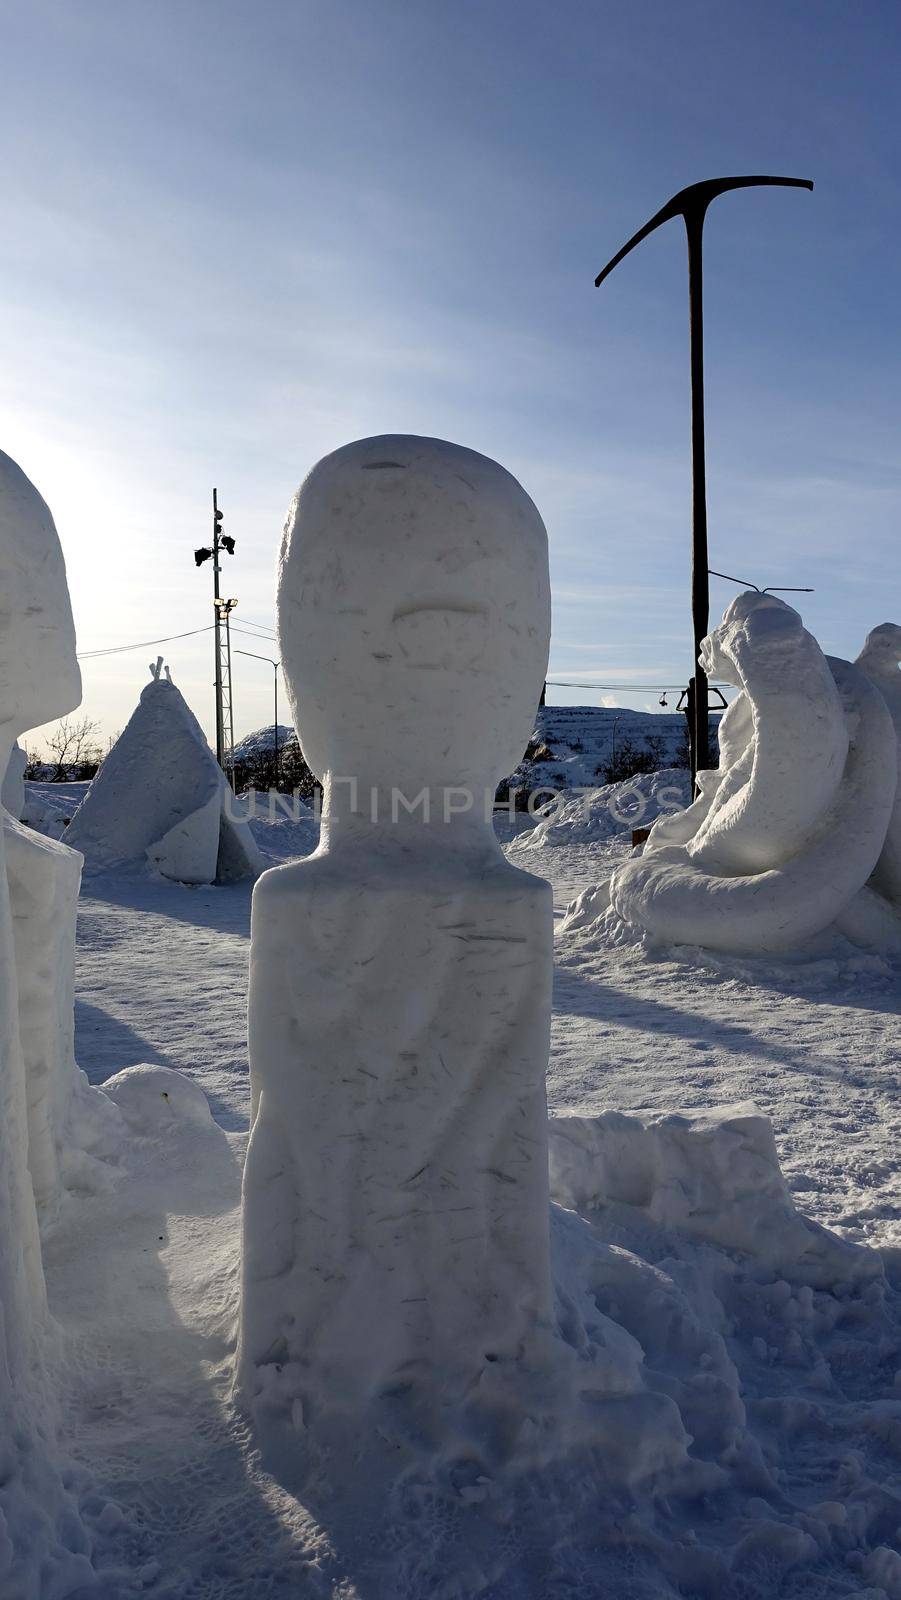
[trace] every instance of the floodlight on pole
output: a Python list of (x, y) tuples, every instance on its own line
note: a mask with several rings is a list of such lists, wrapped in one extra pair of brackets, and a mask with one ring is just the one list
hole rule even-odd
[(758, 175), (717, 178), (696, 183), (677, 193), (621, 248), (594, 280), (597, 288), (629, 252), (666, 221), (682, 216), (688, 244), (692, 434), (692, 605), (694, 648), (694, 674), (688, 689), (692, 779), (709, 763), (708, 679), (698, 660), (701, 642), (709, 627), (709, 600), (704, 413), (702, 239), (705, 216), (711, 202), (721, 194), (734, 189), (761, 186), (778, 186), (813, 189), (812, 180)]

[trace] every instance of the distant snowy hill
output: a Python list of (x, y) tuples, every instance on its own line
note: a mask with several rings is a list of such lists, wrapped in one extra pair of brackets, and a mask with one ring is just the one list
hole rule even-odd
[[(235, 763), (270, 754), (274, 748), (274, 726), (270, 725), (246, 734), (234, 747), (233, 756)], [(278, 742), (280, 750), (284, 748), (287, 742), (295, 738), (293, 726), (281, 724), (278, 727)]]
[(654, 754), (657, 769), (682, 765), (687, 723), (682, 713), (647, 713), (624, 708), (572, 706), (545, 706), (539, 708), (534, 735), (525, 759), (513, 776), (516, 782), (562, 788), (597, 785), (605, 781), (601, 769), (618, 754), (622, 755), (629, 746), (637, 754)]
[[(597, 785), (605, 780), (598, 770), (629, 746), (635, 753), (653, 753), (657, 769), (684, 765), (686, 720), (682, 713), (647, 713), (624, 708), (580, 706), (545, 706), (538, 709), (534, 734), (526, 757), (514, 776), (516, 782), (533, 788), (540, 784), (560, 788)], [(274, 745), (272, 725), (247, 734), (234, 748), (237, 762), (270, 752)], [(279, 747), (295, 736), (291, 726), (279, 725)]]

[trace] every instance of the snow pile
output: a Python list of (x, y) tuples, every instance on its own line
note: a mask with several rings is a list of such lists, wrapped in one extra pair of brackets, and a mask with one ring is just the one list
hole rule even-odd
[(148, 861), (165, 877), (188, 884), (223, 882), (257, 874), (262, 865), (253, 837), (195, 718), (175, 684), (154, 672), (137, 708), (91, 784), (66, 833), (67, 843), (83, 852), (89, 870), (106, 871)]
[(690, 802), (690, 778), (683, 769), (667, 768), (594, 789), (585, 794), (551, 803), (533, 828), (516, 839), (509, 848), (514, 856), (552, 848), (599, 844), (615, 839), (628, 839), (632, 829), (651, 826), (661, 816), (668, 816), (685, 809)]
[(305, 857), (316, 849), (320, 839), (320, 818), (318, 806), (310, 806), (295, 795), (253, 793), (242, 797), (246, 804), (249, 824), (267, 865)]
[(26, 780), (24, 784), (24, 802), (19, 819), (33, 830), (55, 839), (62, 839), (76, 811), (84, 799), (89, 787), (89, 779), (60, 783), (55, 782)]
[(142, 1063), (123, 1070), (104, 1082), (104, 1093), (118, 1108), (131, 1134), (146, 1137), (156, 1137), (179, 1125), (190, 1124), (201, 1129), (207, 1128), (212, 1122), (209, 1104), (203, 1091), (185, 1074), (161, 1065)]
[(825, 658), (796, 612), (775, 597), (755, 592), (739, 596), (726, 611), (722, 624), (703, 642), (702, 659), (709, 674), (733, 680), (742, 690), (722, 720), (720, 768), (700, 776), (701, 795), (685, 813), (658, 821), (642, 854), (615, 871), (610, 884), (611, 909), (627, 928), (667, 943), (682, 943), (735, 952), (764, 953), (794, 948), (836, 923), (859, 894), (880, 858), (898, 790), (898, 746), (885, 700), (858, 666)]
[[(797, 1213), (780, 1172), (769, 1123), (751, 1105), (677, 1113), (553, 1118), (550, 1136), (552, 1193), (568, 1210), (557, 1221), (571, 1241), (590, 1236), (597, 1255), (581, 1269), (595, 1305), (640, 1345), (642, 1381), (650, 1391), (666, 1395), (677, 1409), (696, 1483), (669, 1462), (637, 1492), (630, 1509), (629, 1545), (654, 1561), (679, 1592), (766, 1597), (779, 1593), (790, 1569), (799, 1572), (799, 1593), (860, 1594), (860, 1579), (896, 1569), (897, 1553), (885, 1544), (896, 1536), (897, 1500), (885, 1480), (882, 1452), (901, 1425), (901, 1404), (893, 1380), (898, 1354), (897, 1318), (879, 1254), (844, 1242)], [(663, 1496), (667, 1512), (664, 1526), (655, 1513)], [(649, 1583), (647, 1594), (666, 1593)]]

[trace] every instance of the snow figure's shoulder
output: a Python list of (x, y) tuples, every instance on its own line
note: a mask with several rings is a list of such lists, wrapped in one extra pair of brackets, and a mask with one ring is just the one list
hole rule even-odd
[(505, 858), (496, 869), (498, 887), (502, 886), (508, 891), (513, 889), (525, 897), (533, 897), (537, 902), (554, 896), (549, 880), (530, 870), (519, 866)]
[(78, 862), (79, 869), (83, 859), (81, 852), (70, 847), (62, 841), (40, 833), (8, 814), (1, 820), (8, 847), (29, 853), (29, 858), (36, 862), (42, 859), (62, 863)]
[(347, 874), (335, 872), (333, 859), (323, 853), (314, 852), (311, 856), (278, 865), (263, 872), (254, 885), (253, 898), (254, 915), (258, 915), (262, 907), (274, 908), (282, 901), (295, 899), (308, 893), (314, 893), (330, 882), (347, 881)]

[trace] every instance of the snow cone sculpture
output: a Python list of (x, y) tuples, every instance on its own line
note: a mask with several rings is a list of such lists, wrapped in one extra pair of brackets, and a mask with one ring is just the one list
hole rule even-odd
[(263, 862), (249, 828), (197, 720), (160, 658), (150, 666), (151, 680), (143, 689), (138, 706), (104, 762), (72, 820), (66, 839), (84, 854), (87, 870), (100, 872), (148, 863), (165, 878), (187, 884), (225, 883), (258, 875)]
[(897, 791), (897, 745), (886, 701), (860, 666), (824, 656), (794, 610), (772, 595), (754, 592), (739, 595), (702, 647), (702, 661), (708, 673), (742, 690), (722, 719), (720, 769), (700, 775), (701, 796), (686, 812), (656, 824), (642, 856), (631, 859), (610, 881), (610, 905), (620, 922), (663, 941), (752, 954), (790, 949), (835, 924), (851, 934), (859, 895), (881, 857)]
[(518, 762), (532, 727), (547, 663), (550, 610), (546, 532), (535, 506), (515, 479), (493, 461), (449, 442), (389, 435), (351, 444), (318, 463), (290, 509), (278, 574), (280, 648), (303, 750), (324, 785), (321, 846), (310, 859), (267, 872), (255, 886), (251, 943), (250, 1046), (254, 1117), (245, 1175), (240, 1381), (258, 1413), (331, 1438), (371, 1421), (381, 1436), (444, 1440), (487, 1411), (515, 1435), (524, 1418), (505, 1413), (500, 1393), (523, 1382), (551, 1317), (545, 1076), (549, 1044), (552, 913), (549, 885), (508, 865), (495, 840), (490, 813), (496, 784)]

